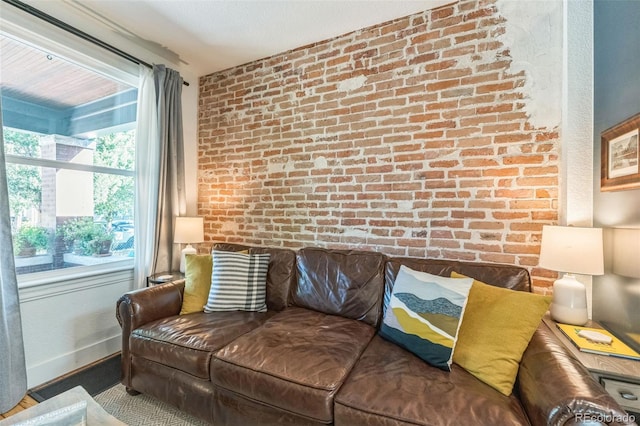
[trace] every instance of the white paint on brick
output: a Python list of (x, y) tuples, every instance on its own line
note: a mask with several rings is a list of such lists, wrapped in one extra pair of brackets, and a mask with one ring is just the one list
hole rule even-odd
[(400, 201), (396, 204), (398, 205), (398, 209), (402, 211), (412, 211), (413, 209), (413, 202), (411, 201)]
[(314, 167), (320, 169), (327, 168), (328, 165), (327, 160), (325, 157), (321, 156), (319, 157), (317, 157), (314, 161)]
[(365, 230), (357, 228), (346, 228), (343, 233), (342, 235), (348, 237), (360, 237), (365, 238), (370, 236), (369, 232)]
[(346, 91), (346, 92), (355, 90), (363, 87), (367, 80), (367, 76), (359, 76), (347, 79), (340, 82), (337, 88), (337, 90), (341, 92)]
[(234, 222), (227, 221), (222, 223), (220, 227), (220, 232), (221, 234), (232, 233), (237, 231), (237, 224)]
[(560, 125), (562, 109), (562, 36), (563, 14), (561, 1), (528, 1), (498, 0), (496, 4), (500, 14), (506, 18), (506, 33), (499, 38), (509, 51), (512, 59), (511, 73), (525, 72), (526, 80), (523, 91), (526, 95), (526, 103), (525, 110), (529, 116), (529, 120), (535, 127), (552, 129)]
[(267, 169), (268, 173), (276, 173), (286, 171), (291, 171), (295, 169), (294, 162), (283, 157), (279, 158), (270, 159), (269, 164), (268, 162)]
[(506, 154), (509, 155), (521, 155), (522, 153), (522, 148), (519, 146), (515, 145), (511, 145), (506, 147)]

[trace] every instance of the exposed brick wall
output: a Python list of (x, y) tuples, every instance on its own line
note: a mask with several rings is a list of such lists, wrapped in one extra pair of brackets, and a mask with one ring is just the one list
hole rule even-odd
[(536, 267), (542, 225), (557, 221), (558, 173), (558, 129), (534, 129), (523, 110), (525, 73), (510, 73), (510, 53), (496, 37), (505, 32), (504, 20), (491, 2), (462, 1), (456, 4), (379, 25), (200, 78), (199, 121), (198, 212), (205, 217), (206, 239), (290, 247), (313, 245), (330, 247), (373, 249), (393, 255), (458, 259), (516, 264), (530, 268), (539, 291), (555, 277)]

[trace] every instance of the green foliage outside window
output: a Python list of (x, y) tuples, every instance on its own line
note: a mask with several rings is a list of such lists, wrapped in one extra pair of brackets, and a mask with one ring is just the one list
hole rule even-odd
[(109, 251), (111, 243), (113, 239), (113, 231), (109, 229), (105, 224), (93, 222), (93, 218), (78, 218), (67, 221), (60, 229), (59, 234), (61, 235), (68, 250), (75, 254), (87, 256), (92, 255), (105, 254)]
[[(94, 216), (99, 217), (108, 222), (118, 218), (125, 218), (129, 219), (133, 217), (134, 193), (134, 182), (133, 178), (125, 176), (105, 174), (94, 174), (93, 180), (94, 186)], [(13, 225), (17, 227), (21, 224), (21, 218), (27, 216), (27, 211), (40, 209), (42, 189), (42, 178), (38, 167), (9, 163), (7, 169), (7, 176), (11, 214), (16, 220)], [(135, 158), (135, 131), (131, 131), (108, 134), (95, 139), (94, 164), (118, 169), (133, 170)], [(40, 157), (39, 135), (16, 131), (4, 128), (5, 153), (20, 156), (34, 158)]]
[[(130, 177), (115, 175), (94, 175), (94, 213), (108, 222), (118, 218), (132, 218), (134, 201), (134, 180)], [(102, 136), (98, 139), (94, 157), (94, 164), (133, 171), (135, 158), (135, 131), (129, 131)]]
[[(41, 201), (41, 189), (42, 185), (40, 173), (37, 167), (18, 164), (7, 164), (7, 180), (9, 191), (9, 203), (12, 217), (20, 218), (25, 215), (25, 212), (32, 208), (39, 208)], [(6, 154), (18, 155), (26, 157), (40, 157), (40, 151), (39, 139), (37, 135), (4, 129), (5, 149)]]
[(14, 236), (13, 242), (14, 246), (14, 251), (16, 255), (32, 255), (39, 251), (48, 249), (50, 232), (46, 228), (37, 226), (30, 226), (22, 226)]

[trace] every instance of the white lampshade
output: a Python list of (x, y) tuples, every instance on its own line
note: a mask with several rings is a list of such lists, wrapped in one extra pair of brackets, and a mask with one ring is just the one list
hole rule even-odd
[(568, 273), (572, 273), (588, 275), (600, 275), (604, 274), (602, 228), (593, 228), (554, 226), (543, 226), (539, 266), (546, 269)]
[(181, 250), (180, 272), (184, 273), (186, 266), (186, 254), (197, 254), (197, 250), (192, 246), (190, 244), (204, 241), (203, 221), (203, 217), (176, 217), (174, 232), (174, 243), (188, 244)]
[(567, 273), (562, 277), (554, 282), (553, 291), (553, 301), (550, 308), (551, 316), (558, 322), (577, 325), (584, 325), (588, 320), (586, 290), (583, 284), (578, 281), (572, 273), (591, 275), (603, 275), (604, 269), (602, 229), (596, 228), (567, 227), (557, 226), (544, 226), (543, 230), (539, 266), (543, 268)]
[(176, 217), (173, 243), (187, 243), (185, 244), (193, 243), (204, 242), (203, 217)]
[(640, 278), (640, 229), (636, 228), (614, 228), (612, 231), (612, 257), (613, 263), (612, 268), (614, 273), (618, 275), (635, 278)]

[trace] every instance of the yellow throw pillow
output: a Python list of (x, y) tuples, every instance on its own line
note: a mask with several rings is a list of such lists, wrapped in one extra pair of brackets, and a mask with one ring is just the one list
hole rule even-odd
[(510, 395), (514, 385), (522, 356), (548, 308), (551, 301), (550, 297), (492, 286), (474, 280), (466, 304), (453, 355), (453, 362), (457, 364), (482, 381), (493, 387), (506, 396)]
[[(467, 276), (456, 272), (454, 271), (452, 271), (450, 275), (451, 278), (471, 278)], [(485, 285), (487, 284), (483, 282), (475, 279), (476, 278), (473, 278), (473, 282), (476, 283), (485, 284)]]
[(196, 312), (202, 312), (206, 303), (211, 285), (212, 267), (212, 256), (209, 254), (204, 255), (188, 254), (185, 259), (185, 286), (181, 311), (180, 315)]

